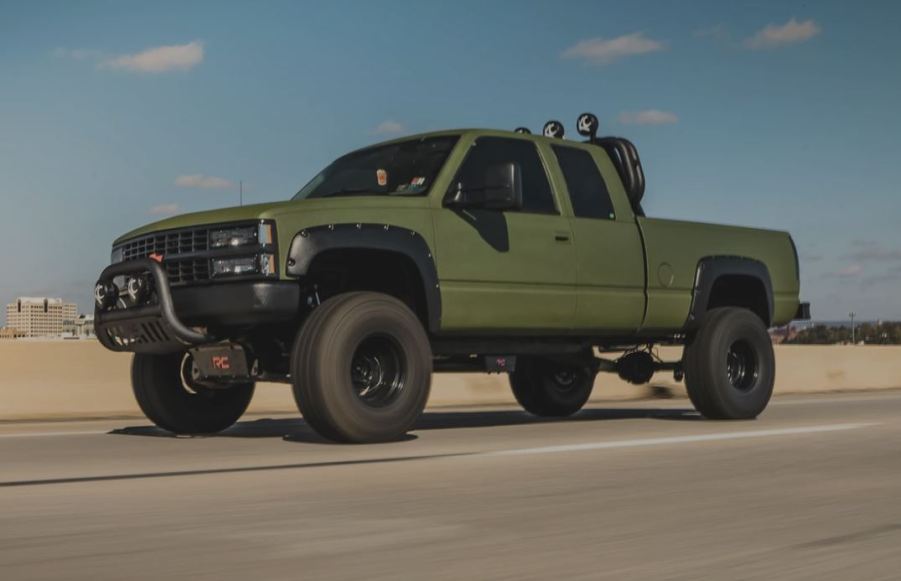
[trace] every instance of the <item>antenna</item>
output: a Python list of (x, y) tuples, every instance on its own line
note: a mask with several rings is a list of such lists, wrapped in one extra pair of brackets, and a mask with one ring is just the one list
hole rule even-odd
[(243, 207), (243, 182), (241, 179), (239, 182), (239, 205)]

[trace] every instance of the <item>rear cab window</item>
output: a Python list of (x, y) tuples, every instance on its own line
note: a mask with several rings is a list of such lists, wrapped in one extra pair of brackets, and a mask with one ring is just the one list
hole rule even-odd
[(606, 183), (592, 155), (587, 151), (577, 148), (558, 145), (553, 145), (552, 149), (562, 171), (567, 187), (575, 216), (581, 218), (606, 219), (615, 220), (615, 214)]

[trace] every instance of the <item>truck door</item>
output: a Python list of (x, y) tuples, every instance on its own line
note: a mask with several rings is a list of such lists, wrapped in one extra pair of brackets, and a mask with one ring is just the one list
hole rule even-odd
[(452, 191), (461, 183), (479, 183), (488, 168), (501, 163), (515, 163), (519, 168), (522, 180), (523, 206), (521, 210), (503, 211), (484, 209), (453, 209), (443, 206), (435, 211), (435, 229), (437, 241), (437, 264), (441, 285), (442, 307), (442, 330), (472, 330), (506, 332), (568, 329), (572, 326), (576, 308), (575, 295), (576, 271), (573, 267), (576, 257), (569, 220), (563, 216), (548, 179), (545, 165), (534, 142), (527, 139), (481, 136), (469, 143), (467, 154), (451, 184)]
[(645, 305), (644, 285), (645, 281), (644, 253), (639, 231), (633, 214), (612, 165), (601, 148), (580, 148), (554, 144), (551, 148), (561, 171), (572, 208), (571, 226), (575, 248), (578, 292), (575, 327), (579, 329), (596, 329), (608, 332), (634, 332), (641, 326)]

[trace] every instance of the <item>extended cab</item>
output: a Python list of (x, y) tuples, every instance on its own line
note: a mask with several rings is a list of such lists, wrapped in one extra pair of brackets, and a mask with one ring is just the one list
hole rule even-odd
[[(244, 413), (257, 381), (290, 382), (303, 417), (320, 434), (338, 441), (369, 442), (396, 438), (411, 428), (427, 402), (432, 371), (506, 371), (517, 400), (534, 415), (567, 416), (587, 402), (598, 371), (615, 372), (632, 383), (646, 383), (654, 372), (665, 368), (684, 378), (693, 404), (710, 418), (752, 418), (764, 409), (772, 392), (775, 369), (767, 328), (807, 316), (807, 305), (799, 302), (799, 264), (789, 233), (650, 218), (643, 213), (644, 177), (636, 148), (624, 138), (596, 137), (597, 119), (585, 114), (578, 121), (586, 142), (563, 140), (560, 124), (546, 126), (545, 135), (489, 130), (444, 131), (404, 138), (352, 152), (334, 161), (288, 201), (189, 214), (154, 223), (121, 236), (113, 243), (112, 261), (95, 286), (97, 334), (107, 349), (133, 352), (133, 390), (144, 413), (157, 425), (177, 433), (208, 433), (226, 429)], [(663, 363), (652, 354), (655, 344), (685, 344), (683, 360)], [(600, 357), (602, 353), (623, 353), (615, 359)]]

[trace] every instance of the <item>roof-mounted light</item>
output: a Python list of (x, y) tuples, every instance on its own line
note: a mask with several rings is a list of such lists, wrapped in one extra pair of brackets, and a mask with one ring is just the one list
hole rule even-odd
[(544, 126), (543, 131), (543, 135), (546, 137), (563, 139), (565, 132), (565, 130), (561, 122), (554, 120), (552, 120), (547, 122)]
[(588, 140), (593, 142), (596, 138), (599, 128), (599, 120), (594, 114), (586, 112), (580, 115), (577, 120), (577, 132), (581, 135), (590, 139)]

